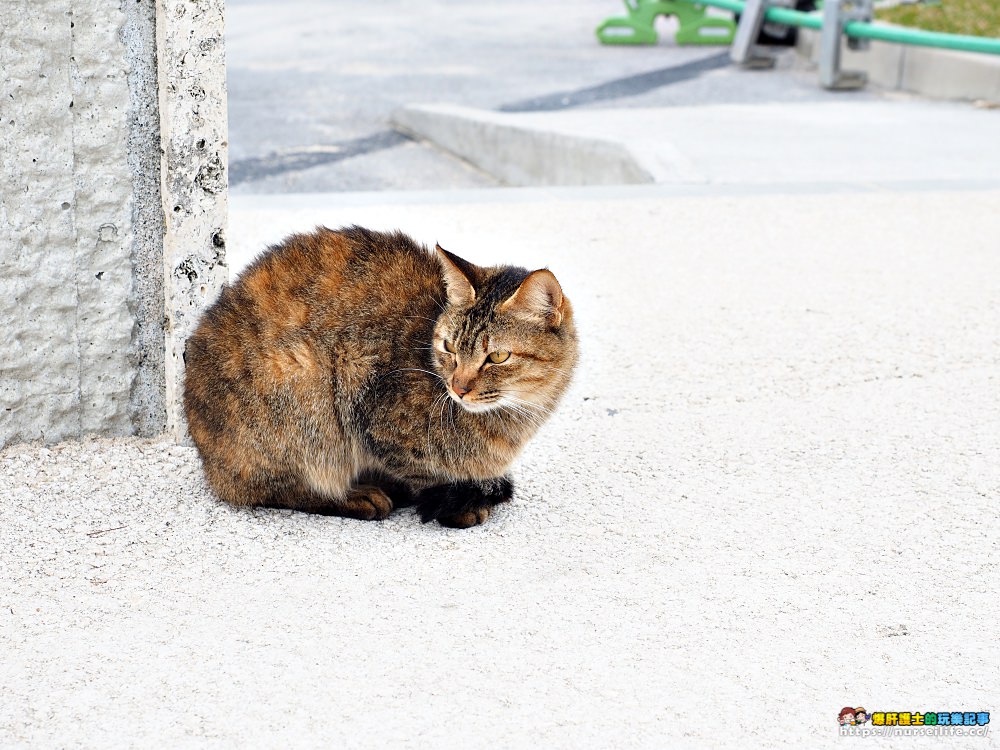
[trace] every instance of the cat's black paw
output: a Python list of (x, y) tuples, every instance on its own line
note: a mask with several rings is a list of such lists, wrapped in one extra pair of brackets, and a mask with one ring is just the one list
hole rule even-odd
[(507, 476), (488, 480), (458, 482), (434, 486), (420, 492), (417, 499), (417, 506), (423, 523), (435, 520), (448, 527), (464, 528), (482, 523), (488, 518), (490, 509), (495, 505), (510, 500), (513, 495), (513, 484)]
[(438, 523), (444, 527), (461, 529), (479, 525), (485, 522), (489, 517), (491, 508), (482, 506), (473, 510), (451, 515), (444, 515), (437, 518)]

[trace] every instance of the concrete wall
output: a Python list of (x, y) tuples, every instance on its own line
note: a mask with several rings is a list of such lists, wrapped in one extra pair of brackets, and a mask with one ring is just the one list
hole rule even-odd
[[(169, 382), (167, 360), (197, 310), (213, 297), (223, 280), (215, 269), (224, 261), (225, 171), (225, 80), (221, 0), (105, 2), (5, 0), (0, 6), (0, 269), (0, 446), (23, 439), (53, 441), (89, 433), (153, 435), (177, 423), (177, 371)], [(164, 216), (179, 204), (184, 212), (184, 226)], [(193, 169), (189, 186), (180, 184)]]

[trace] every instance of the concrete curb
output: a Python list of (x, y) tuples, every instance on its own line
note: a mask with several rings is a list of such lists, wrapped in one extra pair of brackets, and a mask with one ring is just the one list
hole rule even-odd
[[(848, 48), (845, 41), (842, 45), (842, 65), (844, 69), (862, 71), (868, 74), (870, 82), (885, 89), (904, 91), (938, 99), (981, 100), (1000, 104), (1000, 57), (971, 53), (872, 41), (868, 51), (853, 51)], [(796, 50), (799, 55), (813, 63), (818, 63), (819, 45), (819, 32), (811, 29), (800, 29)]]
[(408, 106), (396, 111), (391, 120), (393, 127), (410, 136), (426, 140), (474, 165), (509, 185), (516, 186), (641, 184), (655, 182), (655, 177), (646, 170), (624, 144), (609, 140), (553, 130), (543, 130), (519, 123), (514, 115), (446, 104)]
[[(958, 179), (993, 179), (1000, 154), (996, 113), (934, 102), (857, 100), (846, 99), (816, 103), (739, 104), (584, 110), (529, 113), (503, 113), (445, 104), (421, 104), (396, 111), (394, 125), (468, 161), (511, 186), (658, 184), (748, 184), (825, 182), (847, 184), (883, 181), (888, 174), (898, 181), (952, 181)], [(932, 145), (928, 133), (963, 133), (963, 138)], [(865, 138), (844, 139), (844, 132), (865, 132)]]

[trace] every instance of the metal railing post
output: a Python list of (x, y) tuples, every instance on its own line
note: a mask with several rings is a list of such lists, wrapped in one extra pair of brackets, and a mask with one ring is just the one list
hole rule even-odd
[(765, 23), (768, 10), (772, 8), (791, 8), (794, 4), (794, 0), (747, 0), (741, 14), (730, 52), (730, 57), (735, 63), (752, 68), (771, 68), (775, 63), (775, 56), (766, 46), (756, 44)]
[(770, 67), (774, 65), (775, 61), (772, 55), (765, 51), (760, 49), (756, 42), (762, 28), (767, 7), (767, 0), (748, 0), (741, 15), (729, 55), (734, 63), (751, 67)]
[[(860, 71), (841, 71), (841, 42), (846, 24), (851, 21), (862, 21), (869, 23), (872, 19), (872, 0), (825, 0), (823, 8), (823, 21), (820, 37), (819, 72), (820, 83), (824, 88), (840, 90), (861, 88), (867, 81), (867, 74)], [(847, 38), (849, 49), (868, 49), (868, 39)]]

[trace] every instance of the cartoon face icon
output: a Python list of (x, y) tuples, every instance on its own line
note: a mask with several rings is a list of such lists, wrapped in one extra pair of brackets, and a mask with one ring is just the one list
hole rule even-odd
[(855, 712), (853, 708), (849, 707), (845, 707), (840, 712), (838, 717), (840, 725), (853, 725), (855, 722)]
[(863, 707), (859, 707), (855, 709), (855, 724), (863, 724), (868, 721), (869, 717), (864, 708)]

